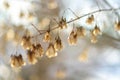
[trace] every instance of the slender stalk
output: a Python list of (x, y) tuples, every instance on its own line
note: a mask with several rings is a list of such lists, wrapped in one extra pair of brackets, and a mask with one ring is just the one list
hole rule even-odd
[[(108, 12), (113, 10), (113, 9), (101, 9), (91, 12), (88, 13), (78, 17), (67, 22), (68, 25), (70, 23), (78, 20), (91, 14), (94, 14), (100, 12)], [(51, 28), (50, 31), (54, 30), (60, 27), (58, 25), (57, 27)], [(43, 32), (42, 32), (35, 36), (38, 36), (44, 34), (47, 30)], [(114, 8), (114, 10), (115, 11), (120, 9), (120, 8)], [(34, 37), (34, 36), (33, 35), (33, 37)]]
[(77, 17), (80, 17), (78, 16), (77, 16), (75, 12), (73, 12), (73, 9), (72, 11), (69, 7), (68, 10), (69, 10)]
[(99, 4), (97, 0), (93, 0), (96, 2), (96, 6), (97, 4), (99, 11), (101, 9)]
[[(104, 3), (108, 5), (108, 6), (114, 10), (114, 8), (113, 7), (108, 1), (104, 0)], [(114, 11), (114, 12), (118, 17), (119, 19), (120, 17), (120, 15), (116, 12)]]
[(30, 24), (40, 33), (42, 32), (40, 31), (47, 31), (45, 30), (39, 30), (34, 24)]

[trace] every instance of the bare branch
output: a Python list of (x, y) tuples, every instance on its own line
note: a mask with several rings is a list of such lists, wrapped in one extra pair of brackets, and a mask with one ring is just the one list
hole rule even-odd
[[(113, 9), (101, 9), (94, 11), (83, 15), (69, 21), (66, 23), (69, 24), (70, 23), (78, 20), (91, 14), (94, 14), (100, 12), (108, 12), (113, 10)], [(53, 28), (52, 27), (50, 31), (54, 30), (59, 28), (59, 26)], [(39, 33), (41, 34), (35, 35), (38, 36), (44, 34), (46, 31), (44, 32)], [(114, 10), (115, 11), (120, 9), (120, 8), (114, 8)], [(33, 37), (34, 37), (34, 36), (33, 35)]]

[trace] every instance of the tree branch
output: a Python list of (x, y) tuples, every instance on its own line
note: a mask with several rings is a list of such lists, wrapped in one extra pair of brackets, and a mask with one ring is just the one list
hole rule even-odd
[[(70, 23), (78, 20), (91, 14), (94, 14), (100, 12), (108, 12), (113, 10), (113, 9), (102, 9), (98, 10), (88, 13), (76, 18), (71, 20), (65, 23), (69, 24)], [(50, 31), (54, 30), (59, 28), (59, 26), (53, 28), (52, 27)], [(36, 35), (37, 36), (44, 34), (46, 31), (42, 32), (41, 33)], [(115, 11), (120, 9), (120, 8), (114, 8), (114, 10)], [(32, 38), (34, 37), (33, 35)]]

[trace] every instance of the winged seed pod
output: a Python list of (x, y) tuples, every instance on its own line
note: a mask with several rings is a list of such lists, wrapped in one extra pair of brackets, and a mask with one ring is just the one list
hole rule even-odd
[(81, 26), (79, 27), (77, 27), (77, 33), (78, 37), (84, 37), (86, 34), (86, 30)]
[(82, 62), (86, 62), (88, 59), (88, 53), (87, 55), (88, 51), (89, 50), (86, 50), (82, 52), (78, 58), (79, 61)]
[(31, 45), (30, 36), (23, 36), (22, 39), (21, 44), (25, 49), (29, 50), (31, 47)]
[(87, 18), (86, 23), (88, 24), (92, 24), (92, 23), (94, 20), (94, 15), (91, 15), (91, 16)]
[(96, 25), (92, 32), (92, 33), (94, 36), (101, 35), (102, 34), (100, 28)]
[(21, 54), (17, 55), (11, 55), (10, 64), (11, 62), (11, 67), (16, 68), (21, 68), (24, 64), (25, 66), (25, 63), (23, 59)]
[(76, 33), (73, 29), (68, 38), (68, 41), (69, 45), (76, 45), (77, 41), (77, 31)]
[(19, 54), (18, 58), (20, 59), (18, 59), (21, 66), (25, 65), (27, 63), (25, 63), (21, 54)]
[(35, 55), (35, 56), (39, 58), (43, 56), (44, 52), (43, 48), (42, 48), (41, 44), (35, 44), (37, 45), (33, 44), (31, 50), (34, 51)]
[(64, 29), (68, 27), (67, 26), (66, 18), (63, 18), (63, 16), (59, 23), (59, 25), (60, 29)]
[(97, 36), (93, 34), (93, 29), (91, 32), (91, 43), (96, 43), (97, 41)]
[(49, 58), (56, 57), (57, 55), (57, 53), (55, 49), (53, 44), (51, 43), (50, 43), (46, 51), (46, 56)]
[(120, 31), (120, 20), (119, 22), (115, 22), (115, 26), (114, 27), (116, 31)]
[(27, 57), (30, 64), (33, 64), (37, 63), (37, 59), (34, 51), (30, 50), (28, 50), (27, 53)]
[(59, 36), (55, 38), (55, 40), (54, 47), (56, 51), (58, 51), (62, 50), (63, 46), (62, 42)]
[(4, 1), (4, 5), (6, 9), (9, 9), (10, 5), (8, 2)]
[(46, 42), (50, 42), (51, 40), (51, 36), (50, 31), (47, 31), (44, 36), (43, 41)]

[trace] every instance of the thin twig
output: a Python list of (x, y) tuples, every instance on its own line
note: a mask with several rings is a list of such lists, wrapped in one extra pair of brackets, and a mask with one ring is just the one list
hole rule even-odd
[(39, 30), (34, 24), (31, 24), (38, 32), (45, 31), (47, 30)]
[(78, 16), (77, 16), (75, 12), (73, 12), (73, 9), (72, 11), (69, 7), (68, 10), (69, 10), (77, 17), (80, 17)]
[(34, 24), (30, 24), (39, 32), (40, 32), (36, 27)]
[[(100, 12), (104, 12), (111, 11), (114, 9), (100, 9), (102, 10), (97, 10), (83, 15), (83, 16), (78, 17), (67, 22), (68, 25), (70, 23), (76, 21), (82, 18), (91, 14), (94, 14)], [(54, 30), (60, 27), (58, 25), (57, 27), (51, 28), (50, 32), (51, 31)], [(44, 34), (44, 33), (47, 31), (43, 32), (37, 35), (36, 36)], [(120, 8), (115, 8), (114, 10), (118, 10), (120, 9)], [(34, 36), (33, 35), (33, 37), (34, 37)]]
[(54, 21), (58, 24), (59, 24), (55, 18), (53, 18), (53, 22)]
[(96, 6), (97, 4), (99, 11), (101, 9), (99, 4), (97, 0), (93, 0), (96, 2)]
[[(108, 5), (108, 6), (114, 10), (113, 6), (108, 2), (109, 1), (104, 0), (104, 3)], [(116, 12), (114, 11), (114, 12), (118, 17), (119, 19), (120, 15)]]
[[(103, 11), (107, 12), (105, 11), (110, 11), (114, 9), (100, 9), (102, 10), (97, 10), (86, 14), (77, 18), (71, 20), (66, 23), (70, 23), (74, 21), (79, 20), (79, 19), (89, 15), (92, 14), (94, 14), (100, 12), (105, 12)], [(120, 9), (120, 8), (116, 8), (113, 10), (117, 10)]]
[(64, 15), (67, 10), (71, 11), (73, 15), (74, 14), (77, 18), (78, 17), (76, 13), (74, 13), (72, 9), (68, 8), (64, 10), (63, 15)]

